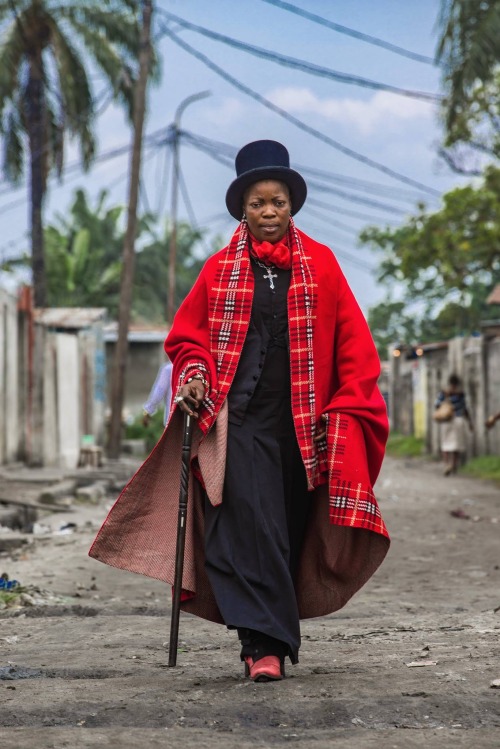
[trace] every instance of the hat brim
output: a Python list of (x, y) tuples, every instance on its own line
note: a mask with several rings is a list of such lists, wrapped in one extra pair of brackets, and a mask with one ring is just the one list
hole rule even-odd
[(235, 179), (230, 185), (226, 194), (226, 205), (229, 212), (236, 220), (240, 221), (243, 214), (243, 197), (245, 192), (250, 186), (256, 182), (269, 179), (283, 182), (289, 187), (292, 207), (291, 212), (293, 216), (298, 212), (305, 202), (307, 194), (307, 187), (305, 181), (301, 175), (294, 170), (287, 167), (278, 167), (262, 167), (246, 171), (246, 172)]

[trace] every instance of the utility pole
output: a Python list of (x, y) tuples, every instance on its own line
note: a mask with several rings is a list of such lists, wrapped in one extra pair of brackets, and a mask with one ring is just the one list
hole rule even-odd
[(179, 159), (180, 123), (181, 116), (188, 105), (200, 99), (210, 95), (210, 91), (204, 91), (197, 94), (191, 95), (181, 102), (176, 111), (172, 128), (173, 132), (172, 148), (173, 160), (173, 172), (171, 206), (171, 218), (172, 224), (169, 247), (168, 299), (167, 310), (167, 321), (170, 326), (173, 321), (175, 310), (176, 272), (177, 240), (178, 185), (180, 168)]
[(111, 415), (108, 450), (109, 457), (115, 459), (119, 458), (121, 442), (122, 416), (125, 388), (128, 347), (128, 333), (130, 318), (135, 262), (135, 242), (137, 222), (137, 210), (141, 164), (143, 130), (146, 105), (146, 93), (151, 61), (151, 28), (153, 9), (153, 0), (142, 0), (142, 26), (140, 38), (139, 63), (139, 73), (134, 94), (133, 133), (133, 142), (131, 154), (127, 224), (122, 259), (123, 264), (121, 282), (118, 327), (118, 337), (115, 349), (112, 376)]

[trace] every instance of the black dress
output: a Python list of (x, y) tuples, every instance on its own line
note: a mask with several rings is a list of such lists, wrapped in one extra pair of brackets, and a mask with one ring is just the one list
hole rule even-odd
[(288, 655), (295, 664), (300, 644), (300, 626), (294, 586), (294, 577), (302, 544), (309, 505), (306, 476), (296, 438), (291, 409), (291, 397), (287, 310), (287, 294), (292, 272), (273, 268), (271, 273), (252, 260), (255, 282), (254, 298), (250, 326), (229, 397), (229, 425), (223, 503), (214, 508), (207, 500), (205, 510), (205, 546), (206, 570), (226, 626), (237, 629), (243, 644), (241, 657), (252, 655), (254, 660), (267, 654)]

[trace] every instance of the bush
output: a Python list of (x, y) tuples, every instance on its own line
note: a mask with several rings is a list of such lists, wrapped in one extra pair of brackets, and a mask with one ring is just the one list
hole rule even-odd
[(151, 451), (158, 441), (162, 434), (164, 429), (163, 420), (163, 409), (159, 409), (151, 418), (147, 427), (142, 423), (143, 415), (137, 416), (132, 423), (126, 426), (125, 435), (125, 439), (143, 439), (148, 453)]
[(397, 433), (390, 432), (386, 450), (388, 454), (397, 457), (418, 457), (424, 455), (425, 451), (425, 445), (423, 439)]

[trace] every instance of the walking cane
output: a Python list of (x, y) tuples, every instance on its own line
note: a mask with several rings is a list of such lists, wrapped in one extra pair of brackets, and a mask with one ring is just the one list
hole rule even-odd
[(168, 667), (176, 667), (178, 640), (180, 605), (184, 560), (189, 478), (193, 418), (188, 413), (184, 413), (184, 425), (182, 449), (179, 501), (176, 547), (175, 570), (172, 605)]

